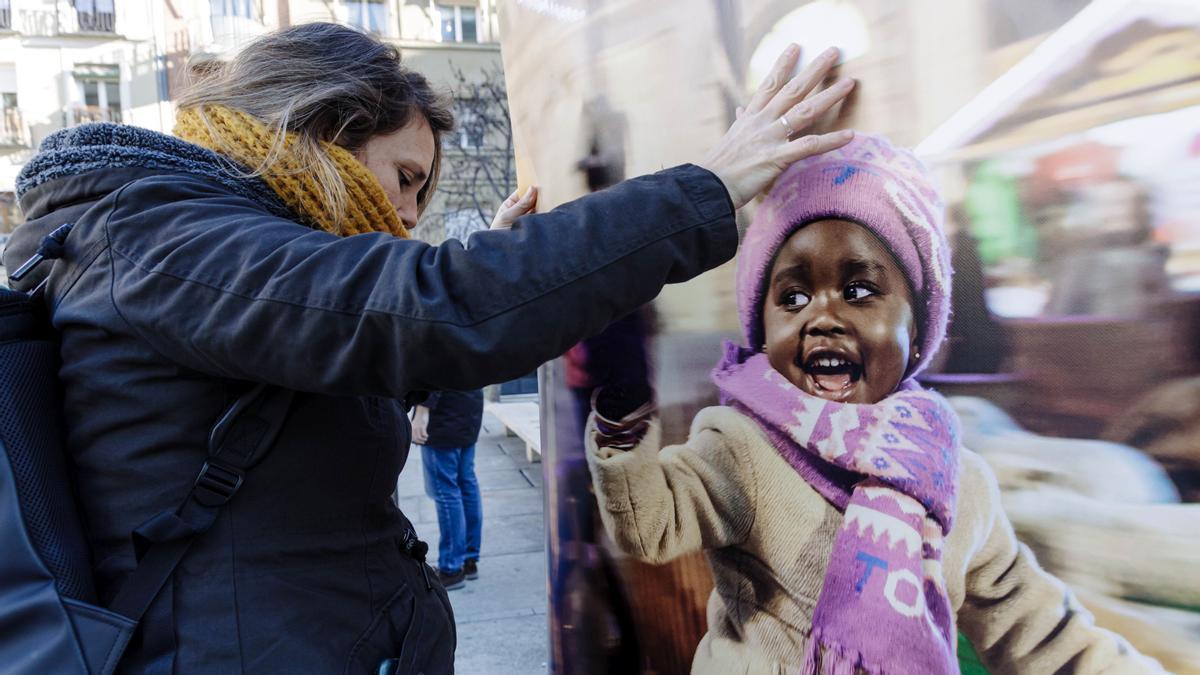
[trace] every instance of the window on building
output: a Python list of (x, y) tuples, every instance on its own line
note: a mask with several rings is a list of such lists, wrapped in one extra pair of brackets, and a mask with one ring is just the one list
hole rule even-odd
[(463, 110), (461, 105), (456, 113), (457, 129), (454, 136), (456, 147), (465, 150), (471, 150), (483, 147), (486, 129), (485, 120), (477, 113), (471, 110)]
[(365, 31), (378, 34), (386, 34), (387, 16), (387, 6), (384, 0), (345, 0), (348, 10), (347, 21), (350, 25)]
[(0, 0), (0, 30), (7, 30), (11, 29), (12, 25), (11, 0)]
[(16, 69), (14, 64), (0, 64), (0, 145), (25, 145), (26, 132), (18, 103)]
[(478, 42), (478, 9), (473, 6), (447, 5), (436, 5), (440, 24), (440, 41), (445, 42)]
[(73, 4), (76, 11), (80, 31), (89, 32), (115, 32), (115, 0), (73, 0)]
[(119, 76), (119, 67), (114, 65), (100, 64), (76, 65), (75, 79), (78, 84), (81, 105), (76, 107), (74, 113), (75, 123), (94, 122), (120, 122), (122, 118)]
[(459, 7), (459, 20), (461, 39), (462, 42), (478, 43), (477, 24), (477, 12), (475, 8), (465, 8)]
[(256, 18), (253, 7), (253, 0), (210, 0), (210, 12), (212, 16), (221, 17), (238, 17), (250, 19)]

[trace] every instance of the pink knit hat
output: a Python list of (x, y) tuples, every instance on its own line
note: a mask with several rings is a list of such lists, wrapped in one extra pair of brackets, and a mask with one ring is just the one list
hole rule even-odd
[(951, 266), (948, 246), (943, 230), (944, 205), (923, 164), (908, 150), (895, 147), (885, 137), (860, 133), (845, 147), (798, 162), (782, 174), (758, 210), (738, 252), (737, 289), (739, 312), (747, 345), (756, 351), (764, 344), (761, 315), (767, 285), (766, 278), (779, 248), (796, 230), (813, 221), (832, 218), (854, 221), (867, 228), (891, 251), (910, 284), (914, 295), (914, 311), (921, 331), (920, 360), (907, 374), (911, 377), (928, 364), (943, 341), (949, 319)]

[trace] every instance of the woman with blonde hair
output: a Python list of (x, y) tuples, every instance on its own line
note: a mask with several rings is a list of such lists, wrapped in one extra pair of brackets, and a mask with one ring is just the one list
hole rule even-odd
[[(330, 24), (306, 24), (260, 38), (182, 97), (174, 137), (121, 125), (87, 125), (50, 135), (18, 179), (21, 205), (28, 218), (5, 253), (10, 271), (32, 254), (38, 240), (54, 229), (62, 252), (43, 289), (60, 340), (67, 444), (90, 542), (99, 601), (129, 604), (128, 582), (174, 545), (182, 561), (168, 570), (121, 665), (124, 672), (450, 672), (456, 631), (447, 596), (424, 562), (425, 546), (390, 498), (411, 442), (405, 411), (433, 390), (475, 388), (523, 374), (656, 296), (664, 284), (684, 281), (732, 258), (738, 243), (734, 213), (793, 161), (849, 142), (850, 133), (804, 136), (799, 133), (851, 90), (847, 81), (813, 93), (836, 59), (827, 53), (791, 80), (799, 50), (791, 48), (725, 136), (698, 165), (677, 166), (473, 237), (469, 250), (454, 240), (436, 248), (407, 238), (436, 187), (442, 135), (452, 128), (452, 114), (423, 77), (403, 67), (396, 49), (355, 31)], [(527, 203), (508, 204), (504, 221), (529, 210)], [(32, 274), (19, 282), (26, 289), (43, 281)]]

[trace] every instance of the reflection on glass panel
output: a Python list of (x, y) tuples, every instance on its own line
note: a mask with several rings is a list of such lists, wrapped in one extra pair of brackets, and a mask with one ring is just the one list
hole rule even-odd
[(91, 107), (100, 105), (100, 83), (96, 81), (86, 81), (82, 83), (84, 105)]
[(461, 41), (466, 42), (478, 42), (477, 27), (477, 12), (476, 8), (465, 7), (460, 8), (461, 14)]
[(445, 5), (437, 5), (437, 11), (440, 18), (441, 36), (441, 41), (446, 42), (454, 42), (458, 41), (458, 32), (456, 26), (456, 7)]
[[(539, 209), (549, 209), (608, 183), (698, 158), (720, 137), (787, 43), (798, 42), (807, 60), (831, 44), (842, 48), (841, 74), (858, 80), (855, 104), (839, 112), (841, 122), (912, 148), (931, 171), (944, 200), (948, 253), (953, 269), (949, 334), (919, 383), (944, 395), (961, 425), (963, 445), (980, 456), (1002, 490), (999, 502), (1020, 541), (1108, 628), (1173, 672), (1200, 672), (1200, 511), (1200, 190), (1200, 5), (1190, 1), (1124, 2), (972, 0), (950, 3), (882, 3), (863, 0), (658, 0), (652, 13), (641, 3), (510, 1), (500, 15), (508, 82), (522, 185), (539, 184)], [(761, 606), (737, 617), (720, 613), (730, 595), (710, 597), (723, 559), (751, 567), (770, 563), (735, 546), (648, 564), (605, 530), (585, 447), (584, 427), (597, 385), (653, 386), (663, 446), (687, 442), (699, 410), (719, 402), (709, 374), (720, 356), (722, 339), (741, 340), (731, 264), (663, 291), (650, 307), (614, 324), (543, 368), (541, 390), (551, 605), (551, 672), (688, 672), (699, 659), (720, 655), (737, 663), (716, 671), (744, 670), (738, 650), (751, 648), (745, 616), (774, 612), (796, 597), (776, 585), (780, 578), (742, 585)], [(987, 672), (972, 648), (978, 626), (960, 621), (957, 654), (962, 672)], [(765, 670), (803, 669), (803, 657), (783, 649)], [(1131, 554), (1127, 541), (1144, 542), (1154, 556)], [(742, 228), (755, 217), (753, 203), (742, 213)], [(756, 519), (804, 517), (757, 512)], [(706, 605), (724, 622), (709, 626)], [(664, 455), (693, 457), (678, 446)]]
[(104, 82), (105, 96), (106, 100), (105, 103), (110, 115), (110, 119), (115, 121), (120, 119), (121, 102), (119, 82), (112, 81)]
[(356, 28), (373, 33), (382, 34), (386, 32), (387, 14), (387, 6), (383, 0), (349, 0), (348, 23)]
[(115, 28), (115, 7), (114, 0), (76, 0), (75, 7), (79, 30), (86, 32), (113, 32)]
[(210, 0), (210, 12), (212, 16), (229, 17), (254, 18), (253, 9), (253, 0)]

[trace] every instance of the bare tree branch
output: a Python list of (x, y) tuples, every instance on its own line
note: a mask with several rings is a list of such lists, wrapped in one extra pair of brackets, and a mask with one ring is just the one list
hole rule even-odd
[(465, 237), (462, 220), (464, 211), (471, 212), (472, 227), (483, 229), (490, 222), (494, 209), (515, 189), (516, 175), (510, 114), (502, 69), (495, 65), (469, 75), (457, 66), (451, 70), (453, 105), (459, 128), (446, 137), (444, 145), (444, 168), (439, 190), (441, 196), (439, 213), (434, 213), (448, 226), (453, 220), (455, 231), (446, 235)]

